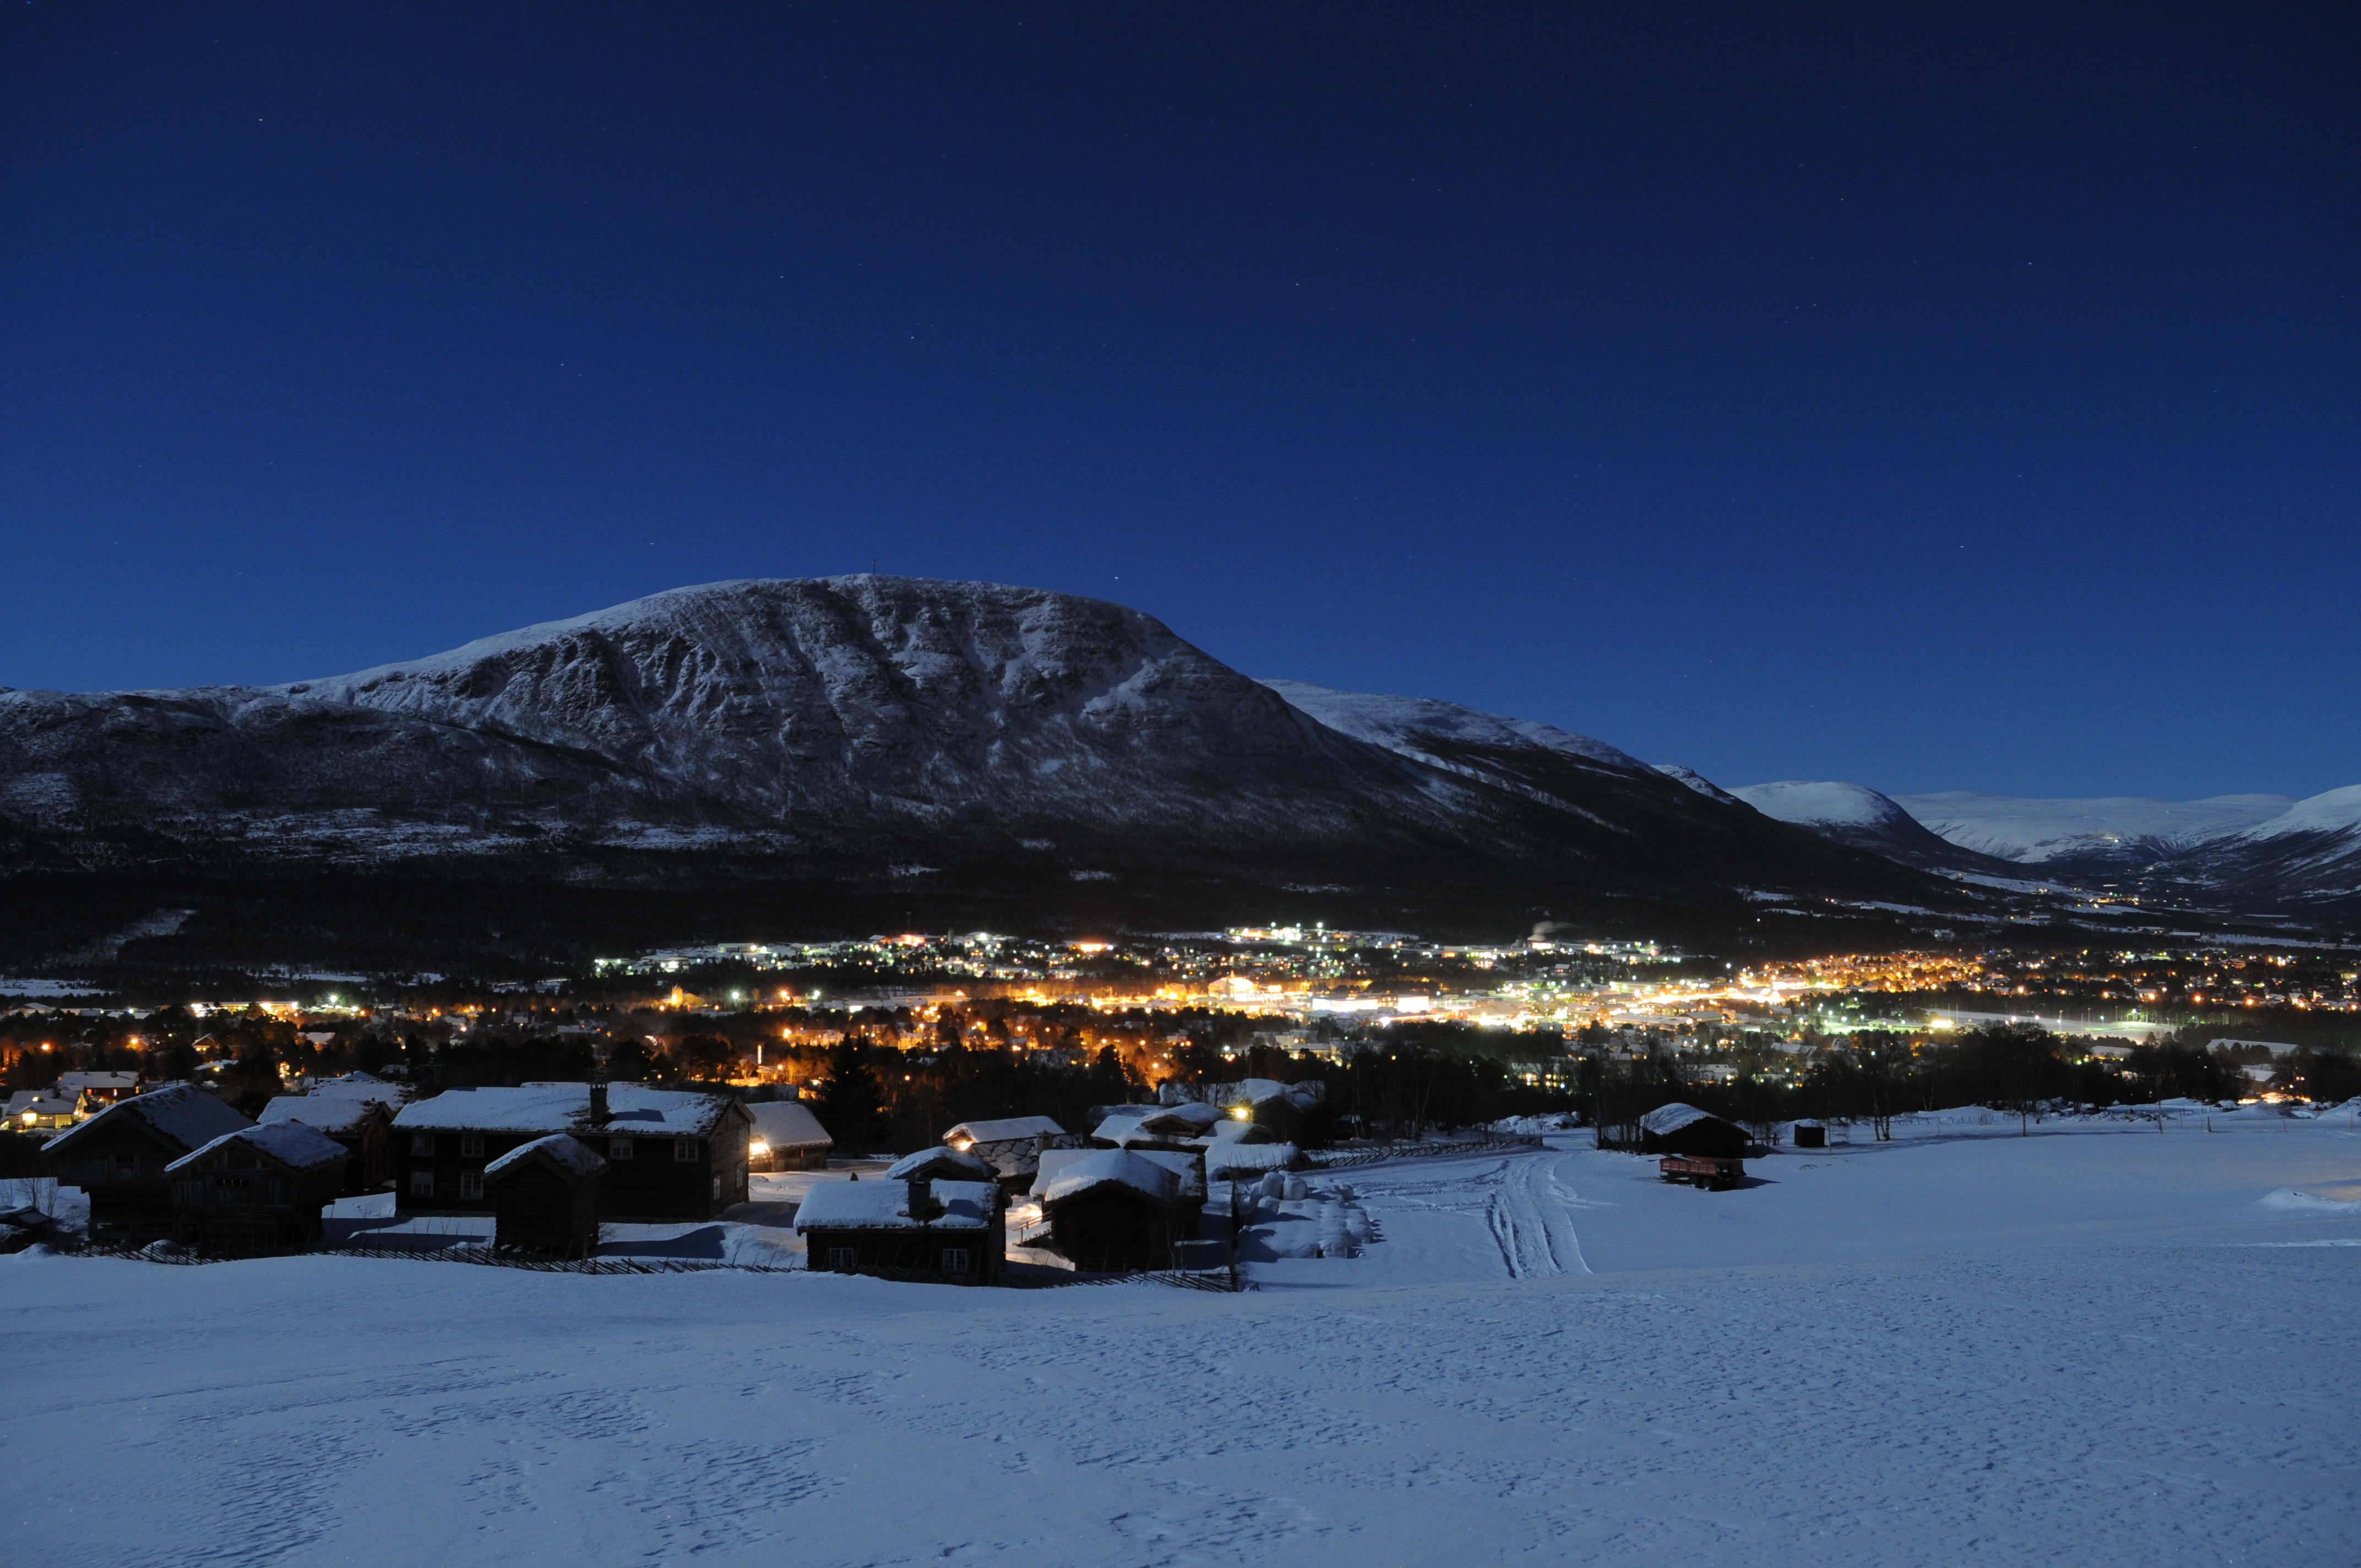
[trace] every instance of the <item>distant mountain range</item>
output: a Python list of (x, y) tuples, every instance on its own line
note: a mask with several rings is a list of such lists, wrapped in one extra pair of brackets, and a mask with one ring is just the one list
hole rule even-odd
[[(1921, 938), (1974, 923), (2062, 917), (2025, 879), (2033, 860), (2054, 880), (2082, 865), (2052, 842), (2103, 831), (2069, 816), (1957, 805), (1939, 819), (1854, 785), (1779, 784), (1731, 792), (1565, 730), (1432, 700), (1344, 693), (1232, 671), (1142, 612), (1098, 600), (997, 585), (862, 576), (689, 587), (352, 674), (273, 686), (92, 694), (0, 691), (0, 871), (42, 916), (0, 926), (0, 960), (38, 940), (135, 959), (175, 943), (230, 962), (246, 929), (358, 953), (430, 921), (502, 949), (873, 929), (1097, 924), (1170, 930), (1290, 916), (1496, 936), (1550, 920), (1572, 930), (1751, 942)], [(2270, 817), (2166, 807), (2190, 876), (2205, 887), (2268, 886), (2288, 900), (2349, 873), (2351, 825), (2319, 800)], [(184, 931), (153, 914), (172, 903), (199, 911)]]
[(2361, 898), (2361, 785), (2339, 789), (2302, 800), (2268, 794), (2224, 795), (2189, 803), (2124, 797), (2088, 799), (2020, 799), (1961, 792), (1888, 797), (1857, 784), (1793, 781), (1741, 787), (1730, 792), (1764, 814), (1912, 864), (1961, 872), (2002, 872), (2087, 887), (2136, 883), (2219, 902), (2228, 908), (2353, 918), (2352, 902)]

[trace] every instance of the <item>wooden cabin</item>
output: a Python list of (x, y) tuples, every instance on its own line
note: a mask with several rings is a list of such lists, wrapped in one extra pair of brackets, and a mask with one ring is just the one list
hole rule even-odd
[(323, 1208), (340, 1194), (349, 1153), (343, 1145), (317, 1130), (300, 1124), (283, 1123), (273, 1125), (253, 1125), (223, 1135), (168, 1166), (176, 1241), (215, 1255), (256, 1255), (304, 1250), (319, 1242)]
[(588, 1256), (599, 1242), (599, 1199), (609, 1164), (571, 1134), (556, 1134), (522, 1145), (486, 1166), (485, 1184), (495, 1218), (496, 1252), (581, 1258)]
[(973, 1155), (935, 1146), (901, 1157), (884, 1172), (885, 1180), (903, 1181), (922, 1178), (934, 1181), (993, 1183), (997, 1178), (993, 1167)]
[(273, 1097), (263, 1109), (259, 1124), (305, 1124), (344, 1145), (351, 1157), (346, 1168), (346, 1196), (375, 1192), (390, 1181), (392, 1165), (390, 1152), (392, 1117), (401, 1102), (389, 1091), (383, 1100), (315, 1091), (307, 1095)]
[(1642, 1153), (1649, 1155), (1675, 1155), (1728, 1158), (1743, 1157), (1752, 1146), (1752, 1138), (1741, 1127), (1682, 1102), (1670, 1102), (1641, 1117)]
[(172, 1187), (166, 1167), (226, 1134), (253, 1127), (256, 1124), (209, 1091), (178, 1083), (124, 1100), (51, 1139), (41, 1151), (41, 1166), (62, 1185), (83, 1189), (90, 1200), (90, 1235), (95, 1241), (135, 1245), (171, 1237), (176, 1229)]
[(1139, 1150), (1087, 1150), (1045, 1172), (1035, 1190), (1049, 1226), (1049, 1245), (1085, 1272), (1126, 1272), (1175, 1267), (1180, 1242), (1189, 1237), (1181, 1221), (1180, 1179), (1170, 1168)]
[(1041, 1153), (1049, 1149), (1085, 1146), (1086, 1140), (1066, 1133), (1052, 1118), (1038, 1115), (963, 1123), (944, 1133), (941, 1143), (958, 1152), (972, 1154), (992, 1166), (1004, 1190), (1021, 1193), (1032, 1185)]
[(751, 1120), (749, 1153), (750, 1169), (765, 1172), (825, 1168), (832, 1148), (832, 1136), (807, 1106), (794, 1100), (749, 1102), (745, 1107)]
[(906, 1179), (823, 1181), (815, 1185), (797, 1210), (793, 1227), (806, 1241), (813, 1271), (884, 1274), (896, 1277), (922, 1277), (952, 1284), (990, 1285), (998, 1281), (1005, 1260), (1005, 1214), (1000, 1187), (994, 1181), (936, 1181), (921, 1175)]
[(489, 1163), (524, 1145), (557, 1133), (571, 1134), (610, 1166), (601, 1188), (599, 1218), (609, 1222), (710, 1221), (747, 1197), (750, 1118), (743, 1104), (727, 1095), (646, 1089), (637, 1084), (531, 1083), (518, 1088), (454, 1089), (402, 1107), (393, 1117), (391, 1146), (397, 1212), (401, 1215), (489, 1215), (493, 1210), (484, 1181)]

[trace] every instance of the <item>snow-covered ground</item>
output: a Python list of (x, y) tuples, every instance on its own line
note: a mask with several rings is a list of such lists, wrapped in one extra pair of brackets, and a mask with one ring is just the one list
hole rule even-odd
[(1235, 1297), (1140, 1285), (964, 1291), (798, 1272), (589, 1277), (401, 1260), (313, 1257), (189, 1267), (33, 1255), (0, 1258), (0, 1378), (8, 1562), (18, 1564), (793, 1563), (2351, 1563), (2361, 1559), (2361, 1127), (2349, 1111), (2310, 1121), (2192, 1109), (2168, 1122), (2017, 1124), (1974, 1111), (1901, 1125), (1896, 1142), (1778, 1153), (1730, 1193), (1664, 1186), (1647, 1163), (1555, 1132), (1543, 1150), (1420, 1159), (1312, 1177), (1302, 1200), (1264, 1204), (1245, 1249), (1259, 1289)]

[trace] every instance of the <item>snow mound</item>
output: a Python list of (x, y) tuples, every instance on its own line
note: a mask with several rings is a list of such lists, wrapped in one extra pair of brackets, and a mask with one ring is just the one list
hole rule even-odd
[(2348, 1201), (2324, 1198), (2296, 1189), (2283, 1188), (2271, 1190), (2257, 1201), (2266, 1208), (2323, 1217), (2361, 1215), (2361, 1201)]

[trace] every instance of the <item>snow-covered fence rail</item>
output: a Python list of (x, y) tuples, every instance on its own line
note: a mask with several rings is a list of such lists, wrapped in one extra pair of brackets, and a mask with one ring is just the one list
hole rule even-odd
[(1311, 1169), (1326, 1170), (1354, 1168), (1400, 1159), (1435, 1157), (1544, 1146), (1542, 1135), (1535, 1134), (1487, 1134), (1477, 1138), (1391, 1143), (1376, 1147), (1338, 1152), (1317, 1151), (1306, 1156)]

